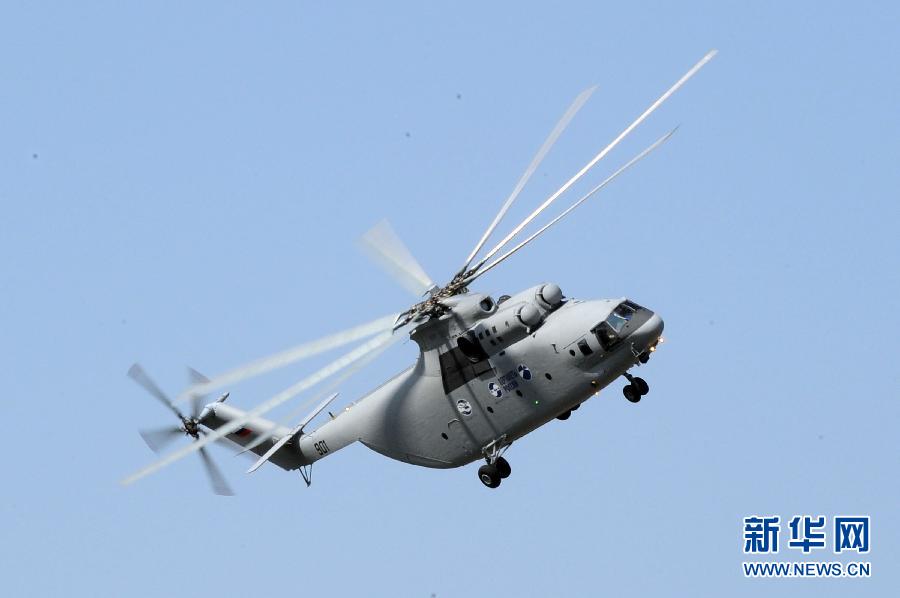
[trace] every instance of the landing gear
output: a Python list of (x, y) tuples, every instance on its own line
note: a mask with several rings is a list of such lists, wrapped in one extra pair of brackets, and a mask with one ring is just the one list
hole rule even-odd
[(632, 382), (636, 387), (641, 396), (645, 395), (649, 393), (649, 386), (646, 381), (639, 377), (635, 377)]
[(635, 377), (625, 372), (625, 377), (629, 380), (629, 384), (623, 388), (623, 393), (626, 399), (632, 403), (636, 403), (640, 401), (641, 397), (649, 393), (649, 386), (646, 381), (639, 377)]
[(495, 464), (501, 478), (504, 479), (510, 476), (511, 472), (511, 467), (507, 460), (503, 457), (499, 457)]
[(482, 483), (489, 488), (496, 488), (501, 484), (502, 477), (497, 467), (486, 463), (479, 468), (478, 473), (479, 478)]
[(556, 416), (556, 419), (561, 420), (567, 420), (571, 415), (575, 411), (582, 405), (580, 403)]
[(633, 385), (629, 384), (623, 388), (623, 393), (626, 399), (632, 403), (636, 403), (640, 401), (641, 396)]
[(511, 466), (502, 454), (511, 444), (505, 444), (505, 436), (498, 440), (493, 442), (484, 448), (483, 451), (487, 463), (479, 468), (478, 473), (479, 480), (486, 486), (493, 489), (498, 487), (502, 480), (510, 476), (511, 472)]

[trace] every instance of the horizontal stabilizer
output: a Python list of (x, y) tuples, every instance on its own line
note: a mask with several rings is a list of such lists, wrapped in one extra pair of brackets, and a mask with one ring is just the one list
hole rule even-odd
[(284, 436), (277, 442), (250, 467), (246, 473), (253, 473), (266, 462), (273, 455), (292, 439), (301, 435), (305, 426), (307, 425), (337, 397), (339, 393), (334, 393), (324, 400), (309, 414), (288, 434)]

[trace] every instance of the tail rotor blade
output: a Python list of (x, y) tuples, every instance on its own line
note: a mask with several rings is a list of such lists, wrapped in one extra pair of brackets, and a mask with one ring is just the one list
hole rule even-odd
[(242, 416), (230, 421), (199, 440), (183, 448), (177, 450), (123, 479), (120, 483), (127, 485), (155, 472), (214, 441), (224, 437), (238, 429), (254, 418), (262, 415), (296, 396), (307, 389), (353, 365), (374, 351), (379, 351), (386, 346), (400, 341), (401, 337), (388, 331), (374, 337), (298, 382), (253, 408)]
[[(197, 393), (190, 395), (191, 413), (192, 419), (198, 419), (201, 411), (205, 395)], [(209, 378), (196, 370), (188, 366), (187, 368), (190, 385), (206, 384), (210, 382)]]
[(169, 398), (155, 383), (146, 373), (138, 363), (134, 363), (126, 374), (177, 415), (180, 419), (184, 419), (183, 415), (177, 408)]
[(188, 376), (191, 384), (195, 384), (206, 383), (210, 381), (208, 377), (189, 366), (187, 368), (188, 372)]
[(435, 284), (399, 237), (395, 233), (387, 220), (382, 220), (360, 238), (360, 244), (369, 257), (379, 265), (403, 287), (415, 296), (420, 297), (428, 291)]
[(204, 467), (214, 491), (217, 495), (224, 496), (233, 496), (234, 494), (221, 472), (208, 453), (205, 447), (201, 447), (198, 452), (204, 464)]
[(164, 428), (146, 429), (142, 429), (138, 432), (150, 449), (156, 453), (158, 453), (169, 444), (184, 433), (181, 427), (162, 427)]

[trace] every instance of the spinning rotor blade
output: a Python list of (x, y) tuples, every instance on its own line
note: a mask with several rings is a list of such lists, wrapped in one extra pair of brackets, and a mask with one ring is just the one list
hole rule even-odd
[(630, 160), (559, 215), (551, 221), (512, 249), (490, 264), (480, 269), (472, 276), (465, 281), (468, 284), (495, 267), (529, 243), (571, 212), (625, 171), (648, 155), (670, 138), (675, 132), (677, 128), (669, 132)]
[(221, 472), (210, 456), (205, 448), (201, 447), (198, 450), (204, 465), (205, 470), (215, 493), (221, 496), (233, 496), (234, 494)]
[(604, 148), (590, 161), (523, 221), (485, 256), (479, 262), (475, 267), (476, 272), (482, 266), (526, 226), (575, 183), (579, 180), (628, 135), (709, 61), (715, 56), (718, 50), (713, 50), (708, 53), (659, 98), (655, 101), (608, 145)]
[(262, 434), (240, 451), (237, 455), (250, 451), (270, 439), (273, 432), (280, 427), (287, 426), (297, 417), (308, 409), (311, 404), (320, 400), (328, 394), (333, 392), (339, 385), (380, 356), (391, 345), (386, 345), (373, 351), (348, 368), (322, 388), (320, 392), (301, 404), (266, 432)]
[(151, 429), (142, 429), (138, 431), (150, 449), (158, 454), (165, 446), (169, 444), (178, 437), (184, 435), (184, 430), (180, 427), (173, 427), (167, 426), (167, 427)]
[[(204, 394), (192, 394), (190, 398), (191, 406), (191, 415), (192, 419), (197, 419), (201, 412), (205, 396)], [(205, 384), (211, 382), (206, 376), (191, 367), (187, 367), (190, 385)]]
[(596, 89), (595, 86), (581, 92), (575, 99), (555, 126), (530, 163), (496, 216), (467, 258), (465, 263), (458, 274), (465, 273), (470, 264), (489, 238), (540, 164), (570, 122)]
[(386, 219), (381, 221), (363, 235), (360, 239), (360, 243), (366, 254), (389, 274), (402, 286), (416, 297), (420, 297), (436, 284), (427, 274), (400, 238), (395, 233)]
[(301, 434), (306, 426), (339, 395), (337, 393), (333, 393), (317, 405), (317, 407), (303, 418), (303, 420), (292, 429), (290, 433), (286, 435), (277, 442), (265, 453), (248, 469), (246, 473), (252, 473), (261, 467), (273, 455), (282, 447), (294, 437)]
[(392, 329), (398, 314), (392, 314), (345, 331), (302, 344), (282, 352), (256, 360), (214, 377), (206, 382), (195, 383), (180, 394), (177, 400), (182, 401), (196, 395), (204, 395), (212, 391), (302, 360), (367, 337)]
[(212, 442), (220, 439), (240, 428), (253, 418), (261, 415), (289, 400), (300, 393), (343, 369), (351, 366), (372, 352), (401, 340), (401, 335), (395, 335), (390, 331), (381, 334), (352, 350), (319, 370), (313, 374), (281, 392), (246, 413), (241, 417), (232, 420), (210, 433), (206, 433), (203, 438), (183, 448), (176, 451), (122, 480), (122, 485), (128, 485), (172, 463)]
[(138, 363), (134, 363), (128, 370), (127, 375), (131, 378), (172, 411), (181, 419), (186, 419), (180, 411), (162, 390), (150, 378)]

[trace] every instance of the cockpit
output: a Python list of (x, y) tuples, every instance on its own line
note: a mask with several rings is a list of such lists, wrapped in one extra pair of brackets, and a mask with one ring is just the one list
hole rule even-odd
[(617, 305), (608, 316), (591, 330), (604, 350), (608, 351), (614, 348), (626, 337), (632, 332), (636, 330), (652, 316), (652, 312), (630, 301), (626, 300)]

